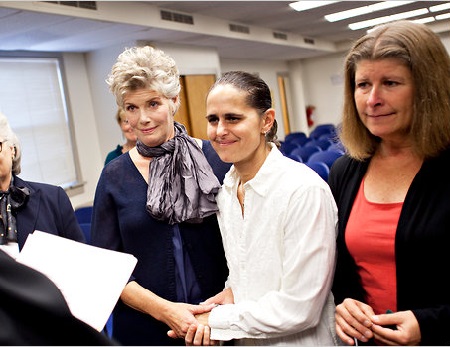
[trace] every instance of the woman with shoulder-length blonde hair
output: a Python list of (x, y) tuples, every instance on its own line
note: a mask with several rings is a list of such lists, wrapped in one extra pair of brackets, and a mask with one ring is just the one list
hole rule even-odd
[(350, 50), (345, 60), (345, 93), (340, 138), (348, 153), (336, 161), (330, 171), (329, 181), (339, 212), (338, 258), (333, 287), (336, 303), (336, 331), (341, 340), (350, 345), (360, 342), (383, 345), (449, 345), (450, 339), (447, 331), (450, 324), (450, 284), (442, 273), (442, 265), (450, 263), (450, 181), (448, 177), (450, 170), (450, 56), (438, 35), (425, 25), (406, 21), (399, 21), (378, 27), (358, 40)]

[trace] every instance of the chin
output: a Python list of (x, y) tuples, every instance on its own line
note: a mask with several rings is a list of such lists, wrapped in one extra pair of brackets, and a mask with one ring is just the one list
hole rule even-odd
[(217, 153), (221, 160), (226, 163), (233, 163), (233, 156), (226, 153), (225, 152), (225, 151), (216, 150)]

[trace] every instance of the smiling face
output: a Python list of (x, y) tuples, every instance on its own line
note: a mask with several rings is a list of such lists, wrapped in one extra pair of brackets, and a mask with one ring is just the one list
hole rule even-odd
[(372, 134), (379, 137), (383, 140), (399, 142), (403, 142), (409, 138), (409, 130), (411, 125), (413, 113), (414, 84), (411, 72), (400, 60), (393, 58), (378, 60), (362, 60), (357, 64), (355, 74), (355, 89), (354, 96), (356, 105), (360, 119)]
[(207, 130), (208, 137), (211, 142), (213, 147), (224, 162), (234, 163), (236, 165), (247, 163), (252, 163), (266, 156), (266, 144), (264, 134), (272, 125), (274, 117), (273, 109), (267, 110), (262, 117), (256, 109), (251, 107), (246, 104), (247, 93), (228, 84), (215, 86), (210, 92), (207, 98), (206, 106), (208, 123)]
[(144, 89), (141, 89), (125, 94), (123, 107), (130, 126), (139, 140), (144, 144), (148, 146), (153, 147), (160, 145), (174, 137), (174, 120), (173, 116), (174, 105), (176, 98), (172, 99), (168, 99), (155, 91)]

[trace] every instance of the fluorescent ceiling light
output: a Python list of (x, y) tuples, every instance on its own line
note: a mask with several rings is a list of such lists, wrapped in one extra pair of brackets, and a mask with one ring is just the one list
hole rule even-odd
[(429, 13), (428, 9), (424, 8), (421, 9), (400, 13), (394, 15), (381, 17), (369, 20), (353, 23), (348, 25), (349, 28), (353, 30), (357, 30), (389, 22), (402, 19), (405, 19)]
[(318, 7), (324, 6), (332, 3), (339, 2), (337, 1), (314, 1), (308, 0), (310, 1), (297, 1), (289, 4), (290, 7), (297, 11), (303, 11)]
[(435, 16), (435, 19), (438, 20), (449, 19), (450, 17), (450, 13), (447, 13), (443, 14)]
[(352, 9), (344, 11), (334, 13), (323, 16), (327, 21), (332, 22), (338, 21), (374, 12), (386, 9), (404, 5), (414, 1), (382, 1), (384, 2), (379, 2), (372, 5), (365, 6)]
[(422, 18), (417, 20), (412, 21), (412, 22), (424, 24), (429, 23), (435, 21), (435, 18), (431, 16), (431, 17)]
[(429, 10), (432, 12), (436, 12), (448, 9), (450, 9), (450, 2), (447, 2), (449, 3), (438, 5), (437, 5), (429, 7)]

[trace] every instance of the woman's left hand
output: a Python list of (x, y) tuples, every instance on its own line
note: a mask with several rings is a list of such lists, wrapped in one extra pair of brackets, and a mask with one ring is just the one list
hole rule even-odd
[(198, 324), (200, 325), (191, 325), (185, 337), (186, 346), (214, 346), (218, 345), (218, 341), (212, 340), (210, 338), (210, 329), (208, 325)]
[(418, 322), (412, 311), (401, 311), (396, 313), (382, 314), (371, 317), (373, 324), (371, 328), (374, 334), (376, 341), (383, 345), (399, 345), (410, 346), (419, 345), (421, 341), (421, 334)]
[[(171, 329), (167, 333), (168, 336), (172, 338), (185, 338), (189, 330), (201, 324), (206, 326), (208, 323), (209, 312), (217, 305), (213, 304), (209, 304), (193, 305), (176, 303), (179, 305), (184, 305), (188, 306), (191, 314), (194, 315), (195, 321), (192, 321), (190, 316), (185, 316), (185, 320), (181, 322), (178, 322), (180, 326), (186, 327), (186, 329), (180, 329), (175, 325), (168, 324)], [(191, 340), (192, 336), (188, 339)], [(209, 332), (208, 334), (208, 340), (209, 338)]]

